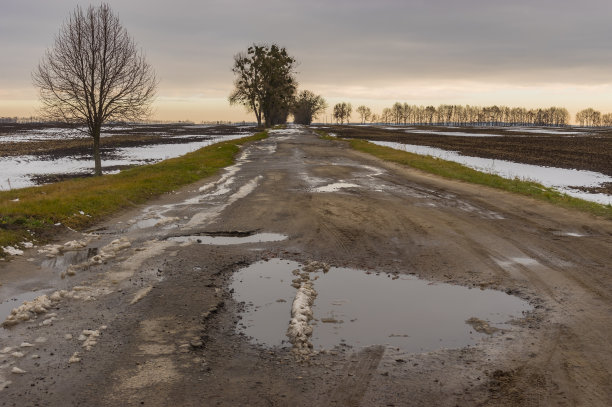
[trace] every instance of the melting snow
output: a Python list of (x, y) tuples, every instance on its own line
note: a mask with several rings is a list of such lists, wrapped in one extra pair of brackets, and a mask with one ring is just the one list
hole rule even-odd
[(595, 187), (605, 183), (612, 183), (612, 177), (597, 172), (551, 167), (546, 167), (501, 160), (467, 156), (462, 155), (457, 152), (432, 147), (381, 141), (369, 141), (375, 144), (421, 155), (426, 155), (460, 163), (466, 166), (483, 172), (495, 174), (505, 178), (512, 179), (517, 178), (537, 182), (547, 187), (551, 187), (572, 196), (606, 205), (612, 203), (612, 196), (605, 194), (593, 194), (573, 189), (572, 186)]

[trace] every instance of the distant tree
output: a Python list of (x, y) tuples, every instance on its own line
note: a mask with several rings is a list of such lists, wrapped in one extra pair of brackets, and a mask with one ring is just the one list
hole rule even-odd
[(356, 111), (360, 116), (361, 123), (363, 124), (367, 121), (369, 121), (372, 114), (371, 110), (370, 108), (363, 105), (361, 105), (357, 107)]
[(576, 120), (581, 126), (585, 126), (589, 127), (601, 125), (601, 112), (597, 111), (592, 108), (588, 108), (580, 111), (576, 114)]
[(393, 104), (392, 111), (393, 120), (395, 124), (399, 124), (402, 122), (403, 112), (403, 106), (401, 103), (397, 102)]
[(239, 53), (234, 56), (234, 64), (232, 70), (236, 76), (235, 83), (235, 88), (229, 97), (230, 104), (242, 104), (250, 111), (254, 112), (259, 126), (261, 127), (263, 119), (267, 127), (286, 122), (297, 87), (295, 72), (296, 60), (287, 53), (286, 49), (274, 44), (270, 46), (254, 44), (248, 48), (246, 53)]
[(32, 76), (34, 84), (39, 88), (41, 101), (43, 105), (42, 112), (47, 118), (85, 126), (93, 141), (93, 150), (95, 166), (95, 175), (102, 175), (100, 151), (100, 136), (102, 124), (112, 120), (141, 120), (149, 115), (157, 83), (153, 70), (108, 4), (102, 4), (97, 7), (91, 6), (85, 11), (78, 5), (61, 28), (52, 48), (48, 49)]
[(315, 95), (312, 91), (304, 90), (297, 95), (291, 106), (291, 113), (294, 117), (294, 122), (298, 124), (310, 125), (313, 119), (326, 110), (327, 104), (323, 97), (319, 95)]
[(389, 124), (390, 120), (391, 122), (392, 114), (392, 110), (389, 108), (384, 108), (380, 117), (381, 121), (386, 124)]
[(608, 127), (612, 126), (612, 113), (602, 114), (602, 126), (606, 126)]
[(342, 102), (335, 105), (333, 109), (333, 116), (336, 120), (337, 123), (343, 124), (345, 120), (348, 124), (349, 123), (352, 111), (352, 106), (350, 103)]

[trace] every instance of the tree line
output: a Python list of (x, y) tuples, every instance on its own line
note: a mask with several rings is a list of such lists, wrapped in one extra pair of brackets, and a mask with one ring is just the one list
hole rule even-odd
[(576, 114), (575, 121), (581, 126), (592, 127), (596, 127), (603, 126), (608, 127), (612, 126), (612, 113), (603, 114), (599, 111), (597, 111), (592, 108), (588, 108), (580, 111)]
[(397, 102), (391, 107), (384, 108), (380, 114), (376, 114), (367, 106), (359, 106), (356, 110), (362, 123), (380, 123), (402, 125), (416, 125), (491, 126), (564, 126), (569, 123), (570, 115), (566, 108), (556, 107), (533, 109), (528, 109), (521, 107), (495, 106), (486, 106), (454, 105), (442, 104), (437, 107), (431, 106), (420, 106)]
[[(556, 107), (529, 109), (523, 107), (493, 106), (482, 107), (478, 106), (441, 104), (437, 107), (413, 105), (397, 102), (391, 107), (384, 108), (380, 114), (374, 113), (371, 108), (361, 105), (356, 108), (360, 123), (379, 123), (401, 125), (488, 126), (565, 126), (569, 124), (570, 115), (567, 109), (562, 107)], [(581, 126), (591, 127), (606, 126), (612, 126), (612, 113), (604, 114), (591, 108), (587, 108), (577, 113), (574, 120)], [(351, 114), (350, 104), (344, 102), (334, 105), (333, 117), (337, 124), (349, 123)], [(349, 105), (349, 111), (342, 106)]]

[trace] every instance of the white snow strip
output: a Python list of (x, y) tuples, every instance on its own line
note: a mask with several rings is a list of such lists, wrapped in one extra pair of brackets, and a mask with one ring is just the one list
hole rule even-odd
[(334, 183), (318, 187), (313, 189), (314, 192), (322, 192), (320, 193), (329, 192), (336, 192), (342, 189), (353, 188), (359, 188), (359, 185), (351, 183), (341, 182), (337, 182), (339, 183)]
[(148, 286), (143, 288), (136, 292), (131, 302), (130, 303), (131, 305), (135, 304), (145, 297), (152, 289), (154, 287), (150, 286)]
[(430, 130), (405, 130), (409, 133), (426, 134), (438, 135), (449, 136), (472, 137), (503, 137), (503, 134), (481, 133), (457, 132), (442, 131)]
[(214, 218), (220, 214), (224, 209), (238, 200), (247, 196), (255, 190), (263, 176), (259, 175), (246, 183), (242, 186), (233, 194), (228, 197), (224, 204), (220, 205), (217, 207), (207, 211), (203, 211), (194, 215), (184, 227), (188, 228), (201, 225)]

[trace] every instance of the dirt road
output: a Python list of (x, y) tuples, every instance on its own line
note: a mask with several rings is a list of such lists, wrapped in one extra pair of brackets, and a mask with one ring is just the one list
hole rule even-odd
[[(0, 265), (1, 298), (36, 289), (49, 297), (24, 321), (0, 331), (0, 406), (142, 405), (149, 406), (386, 406), (557, 405), (612, 406), (612, 277), (612, 223), (487, 188), (436, 178), (356, 153), (341, 142), (321, 140), (308, 130), (273, 131), (267, 140), (245, 147), (236, 164), (213, 180), (207, 180), (114, 219), (87, 234), (62, 234), (60, 242), (76, 240), (69, 246), (33, 249), (14, 261)], [(230, 290), (231, 274), (261, 260), (273, 264), (277, 258), (307, 264), (312, 261), (367, 271), (400, 284), (409, 273), (434, 282), (470, 287), (475, 297), (482, 288), (494, 288), (527, 300), (534, 309), (492, 335), (479, 335), (471, 346), (415, 353), (382, 344), (361, 348), (345, 346), (297, 358), (289, 345), (270, 347), (252, 342), (238, 328), (249, 325), (247, 311), (251, 305), (239, 302)], [(202, 244), (176, 237), (243, 236), (265, 232), (288, 236), (285, 240), (227, 245)], [(445, 299), (439, 299), (441, 312), (448, 306)], [(288, 303), (286, 325), (291, 317)]]

